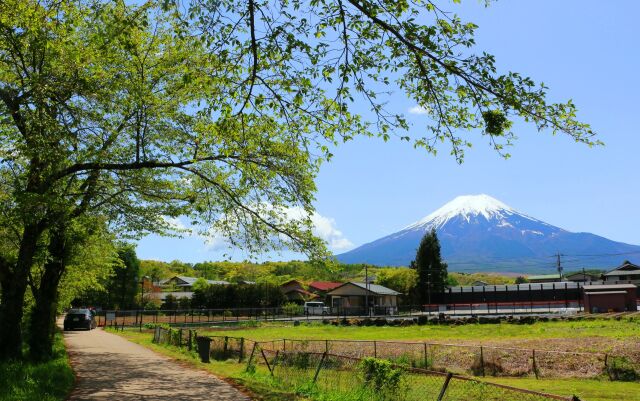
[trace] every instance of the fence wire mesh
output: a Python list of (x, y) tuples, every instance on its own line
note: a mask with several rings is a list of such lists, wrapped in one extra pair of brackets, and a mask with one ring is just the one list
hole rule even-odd
[[(547, 394), (490, 383), (466, 377), (424, 369), (407, 367), (403, 365), (391, 364), (392, 370), (398, 372), (397, 380), (391, 380), (391, 385), (382, 380), (366, 368), (364, 359), (328, 353), (291, 350), (287, 351), (264, 349), (257, 342), (256, 349), (248, 362), (248, 367), (257, 365), (265, 367), (282, 387), (313, 395), (313, 391), (321, 391), (325, 397), (331, 398), (332, 394), (349, 394), (349, 400), (362, 401), (478, 401), (519, 401), (578, 400), (574, 398)], [(386, 376), (393, 377), (388, 371)]]
[[(274, 351), (324, 352), (354, 358), (372, 357), (386, 359), (398, 364), (414, 367), (431, 369), (478, 376), (505, 376), (510, 377), (533, 376), (543, 378), (598, 377), (607, 374), (606, 354), (578, 352), (537, 350), (483, 346), (406, 342), (378, 341), (281, 339), (264, 343), (264, 348)], [(638, 359), (628, 358), (633, 361)]]

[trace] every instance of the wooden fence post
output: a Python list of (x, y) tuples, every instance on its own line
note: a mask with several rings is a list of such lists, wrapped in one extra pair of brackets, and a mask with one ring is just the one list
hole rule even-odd
[(535, 349), (533, 350), (532, 351), (532, 361), (533, 371), (536, 378), (536, 379), (540, 378), (538, 376), (538, 369), (536, 361), (535, 353)]
[(480, 349), (480, 359), (481, 367), (482, 377), (485, 377), (485, 368), (483, 352), (483, 346), (481, 346)]
[(445, 381), (437, 399), (437, 401), (442, 401), (444, 397), (446, 391), (448, 387), (450, 381), (453, 375), (452, 373), (448, 373), (446, 377)]
[(373, 343), (374, 347), (374, 358), (377, 358), (377, 343), (374, 339)]
[(223, 353), (223, 357), (225, 358), (227, 357), (228, 345), (228, 336), (225, 336), (224, 338)]
[(238, 362), (240, 363), (243, 359), (244, 355), (244, 337), (241, 337), (240, 340), (240, 349)]

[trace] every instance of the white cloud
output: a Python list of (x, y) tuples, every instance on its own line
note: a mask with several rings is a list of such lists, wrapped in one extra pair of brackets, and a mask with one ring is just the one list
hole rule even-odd
[(424, 115), (429, 113), (428, 110), (423, 107), (419, 105), (416, 105), (412, 107), (407, 111), (411, 114)]
[[(324, 216), (315, 211), (310, 217), (313, 234), (327, 242), (328, 249), (335, 251), (342, 251), (350, 248), (355, 245), (337, 228), (337, 224), (333, 218)], [(179, 218), (164, 218), (169, 225), (178, 230), (184, 232), (190, 232), (190, 237), (199, 238), (203, 240), (208, 251), (217, 251), (229, 248), (229, 243), (223, 235), (214, 229), (210, 229), (207, 234), (197, 233), (195, 228), (190, 229)], [(286, 216), (286, 220), (299, 220), (303, 219), (307, 216), (307, 212), (301, 207), (291, 207), (282, 209), (283, 215)]]
[(335, 219), (323, 216), (316, 212), (310, 217), (313, 224), (313, 231), (316, 236), (326, 241), (330, 249), (339, 251), (353, 247), (353, 243), (345, 237), (341, 231), (337, 229)]

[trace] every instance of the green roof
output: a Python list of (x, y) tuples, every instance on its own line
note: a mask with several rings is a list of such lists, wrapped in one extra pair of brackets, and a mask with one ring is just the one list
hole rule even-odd
[(561, 275), (557, 274), (549, 274), (547, 275), (540, 275), (528, 276), (527, 278), (530, 280), (535, 280), (554, 279), (559, 279)]

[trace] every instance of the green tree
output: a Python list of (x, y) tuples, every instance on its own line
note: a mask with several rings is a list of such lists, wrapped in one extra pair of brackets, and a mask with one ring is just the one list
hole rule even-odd
[[(511, 121), (518, 116), (540, 128), (567, 134), (580, 143), (595, 144), (590, 127), (576, 120), (574, 104), (547, 104), (545, 87), (516, 73), (498, 74), (493, 55), (472, 52), (475, 25), (445, 12), (435, 4), (385, 0), (308, 1), (200, 0), (178, 5), (173, 1), (148, 0), (139, 4), (94, 0), (3, 0), (0, 4), (0, 222), (12, 238), (0, 257), (1, 306), (0, 359), (21, 357), (22, 344), (21, 323), (29, 273), (38, 260), (49, 259), (37, 288), (52, 288), (41, 292), (41, 307), (46, 308), (68, 263), (67, 231), (84, 216), (105, 217), (116, 234), (133, 236), (149, 233), (176, 234), (186, 231), (174, 219), (185, 215), (200, 234), (222, 238), (250, 253), (286, 248), (320, 257), (328, 255), (322, 243), (310, 230), (316, 177), (321, 161), (331, 159), (331, 147), (360, 135), (390, 138), (391, 133), (433, 154), (439, 139), (449, 143), (456, 160), (462, 161), (468, 141), (459, 133), (477, 128), (500, 154), (512, 142)], [(400, 134), (409, 127), (404, 117), (387, 111), (388, 94), (396, 87), (425, 109), (424, 133), (411, 137)], [(362, 117), (351, 112), (355, 102), (369, 103), (371, 112)]]
[(429, 303), (434, 299), (434, 295), (443, 292), (447, 283), (447, 264), (442, 261), (441, 256), (440, 244), (435, 229), (432, 229), (423, 236), (417, 250), (415, 259), (410, 265), (416, 270), (418, 278), (416, 287), (418, 299), (422, 304)]
[(413, 269), (403, 268), (388, 268), (384, 269), (381, 269), (376, 272), (376, 283), (395, 290), (403, 294), (403, 299), (410, 303), (414, 302), (414, 295), (416, 291), (416, 287), (418, 278), (417, 271)]
[(206, 289), (209, 285), (205, 279), (201, 277), (200, 277), (193, 283), (192, 288), (193, 291), (202, 290)]
[(123, 244), (118, 251), (118, 261), (114, 266), (114, 273), (107, 288), (108, 293), (111, 305), (119, 309), (131, 309), (138, 306), (136, 303), (136, 297), (140, 290), (140, 262), (136, 255), (135, 246), (128, 244)]

